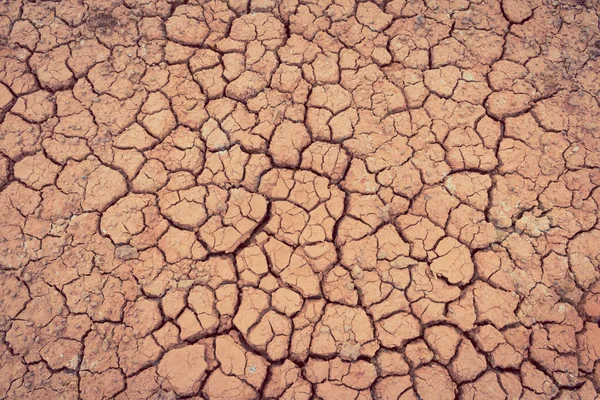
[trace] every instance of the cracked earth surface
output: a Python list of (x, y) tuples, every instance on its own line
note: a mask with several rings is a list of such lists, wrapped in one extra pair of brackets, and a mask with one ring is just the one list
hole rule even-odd
[(0, 4), (0, 398), (13, 399), (411, 399), (595, 399), (600, 388), (600, 248), (600, 3), (594, 1), (497, 0), (198, 0), (185, 3), (177, 0), (68, 0), (36, 3), (16, 0)]

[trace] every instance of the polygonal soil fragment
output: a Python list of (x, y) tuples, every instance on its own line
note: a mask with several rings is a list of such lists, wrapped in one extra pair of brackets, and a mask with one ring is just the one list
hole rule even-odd
[[(339, 356), (345, 359), (355, 360), (361, 355), (366, 355), (375, 351), (378, 347), (377, 343), (373, 341), (374, 337), (374, 333), (367, 314), (361, 308), (353, 308), (346, 306), (331, 304), (325, 307), (324, 315), (316, 326), (313, 335), (311, 346), (311, 351), (315, 354), (323, 356), (339, 354)], [(349, 329), (344, 327), (349, 326)]]
[(243, 242), (248, 239), (254, 230), (262, 220), (266, 214), (267, 210), (267, 203), (263, 196), (250, 193), (243, 189), (233, 189), (227, 202), (225, 210), (221, 216), (214, 216), (207, 221), (200, 229), (200, 236), (207, 244), (210, 251), (231, 253)]
[(182, 396), (194, 394), (198, 391), (205, 375), (207, 364), (204, 359), (205, 355), (205, 347), (202, 345), (191, 345), (182, 348), (171, 350), (164, 355), (158, 366), (158, 375), (164, 379), (163, 386), (167, 389), (171, 389), (178, 395)]

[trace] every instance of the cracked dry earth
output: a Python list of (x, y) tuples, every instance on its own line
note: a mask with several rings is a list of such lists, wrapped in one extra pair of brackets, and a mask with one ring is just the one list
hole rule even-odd
[(85, 1), (33, 2), (13, 0), (0, 4), (0, 398), (13, 399), (403, 399), (595, 399), (600, 388), (600, 38), (598, 1), (370, 0)]

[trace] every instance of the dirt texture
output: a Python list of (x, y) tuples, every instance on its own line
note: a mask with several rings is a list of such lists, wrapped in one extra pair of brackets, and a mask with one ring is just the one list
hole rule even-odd
[(0, 3), (0, 399), (165, 400), (177, 399), (404, 400), (472, 399), (597, 399), (600, 385), (600, 8), (599, 0), (83, 0), (41, 1), (11, 0)]

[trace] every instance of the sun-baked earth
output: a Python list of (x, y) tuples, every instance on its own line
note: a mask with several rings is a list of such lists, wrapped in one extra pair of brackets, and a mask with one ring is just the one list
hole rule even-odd
[(11, 0), (0, 4), (0, 399), (295, 399), (351, 400), (366, 399), (595, 399), (600, 386), (600, 1), (493, 0), (195, 0), (73, 0), (34, 2)]

